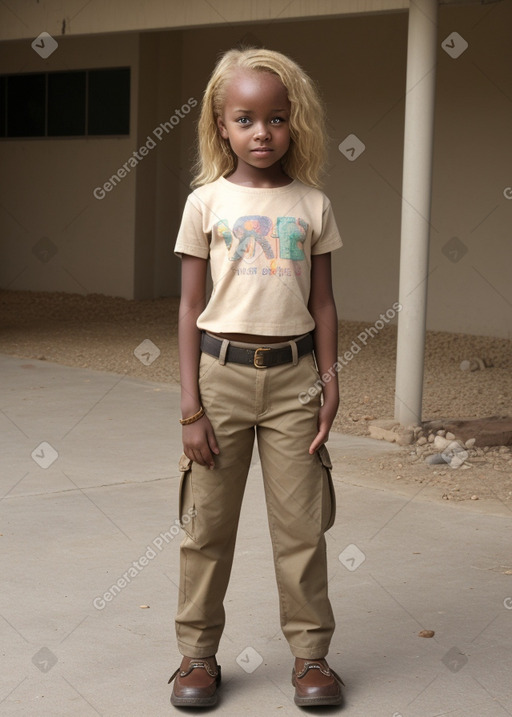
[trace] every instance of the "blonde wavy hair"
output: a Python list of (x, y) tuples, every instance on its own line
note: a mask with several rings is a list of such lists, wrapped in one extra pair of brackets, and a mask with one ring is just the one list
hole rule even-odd
[(236, 71), (240, 69), (271, 73), (278, 76), (286, 89), (291, 107), (289, 124), (291, 141), (289, 149), (281, 161), (284, 172), (293, 179), (297, 179), (310, 186), (318, 188), (326, 157), (326, 136), (324, 119), (325, 113), (320, 97), (312, 80), (297, 63), (281, 53), (263, 48), (230, 49), (220, 59), (214, 69), (204, 93), (198, 125), (197, 160), (194, 166), (194, 178), (190, 186), (199, 186), (213, 181), (234, 171), (237, 159), (228, 142), (221, 137), (217, 125), (217, 118), (222, 115), (226, 93), (226, 85)]

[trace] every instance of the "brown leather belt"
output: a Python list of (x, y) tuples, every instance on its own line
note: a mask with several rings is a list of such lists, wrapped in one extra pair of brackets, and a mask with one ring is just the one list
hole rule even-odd
[[(254, 349), (240, 347), (229, 342), (224, 361), (261, 368), (266, 368), (294, 362), (292, 348), (289, 344), (278, 348), (273, 348), (269, 346), (265, 346)], [(218, 358), (224, 341), (203, 332), (201, 338), (201, 350), (205, 353)], [(312, 352), (314, 348), (312, 334), (307, 335), (294, 341), (297, 347), (297, 358), (301, 357)]]

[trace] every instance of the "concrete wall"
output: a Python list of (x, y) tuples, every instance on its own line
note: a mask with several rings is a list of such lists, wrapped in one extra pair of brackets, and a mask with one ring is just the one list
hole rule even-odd
[[(132, 133), (125, 139), (0, 141), (2, 159), (0, 225), (3, 244), (0, 279), (2, 287), (103, 293), (137, 298), (175, 294), (179, 292), (179, 266), (171, 251), (188, 189), (198, 107), (193, 109), (160, 138), (139, 166), (102, 200), (93, 199), (92, 190), (110, 177), (161, 123), (168, 121), (191, 98), (199, 100), (218, 53), (241, 41), (258, 42), (289, 54), (303, 64), (320, 85), (327, 107), (331, 146), (325, 191), (331, 198), (345, 242), (334, 261), (336, 299), (341, 317), (372, 322), (397, 300), (407, 15), (403, 13), (257, 24), (76, 38), (59, 38), (59, 49), (43, 63), (25, 42), (4, 44), (0, 72), (130, 64), (132, 68)], [(512, 51), (507, 30), (512, 24), (512, 2), (487, 6), (440, 7), (439, 50), (428, 327), (434, 329), (501, 336), (511, 336), (510, 235), (512, 204), (503, 191), (512, 185), (510, 129), (512, 125)], [(455, 30), (470, 44), (465, 52), (455, 60), (441, 48), (441, 41)], [(348, 134), (356, 134), (367, 148), (351, 163), (336, 147)], [(45, 235), (59, 248), (55, 257), (45, 263), (32, 252), (38, 240)]]
[[(179, 268), (170, 249), (179, 225), (182, 195), (188, 191), (189, 174), (180, 170), (182, 147), (181, 128), (168, 120), (194, 124), (199, 105), (183, 121), (175, 114), (191, 96), (183, 97), (181, 89), (181, 32), (99, 35), (93, 38), (59, 38), (59, 48), (46, 60), (42, 60), (25, 41), (5, 44), (0, 65), (1, 73), (63, 70), (116, 66), (131, 66), (131, 112), (129, 137), (112, 138), (0, 140), (0, 287), (12, 289), (106, 294), (132, 298), (145, 298), (179, 293)], [(142, 159), (114, 188), (99, 199), (94, 196), (94, 190), (102, 187), (136, 152)], [(143, 158), (139, 150), (147, 144), (151, 140)], [(158, 128), (166, 122), (166, 129)]]
[(156, 296), (178, 294), (180, 287), (180, 262), (173, 256), (172, 249), (181, 219), (183, 193), (188, 191), (189, 174), (182, 169), (182, 154), (187, 168), (190, 167), (190, 158), (187, 154), (185, 127), (195, 127), (199, 108), (200, 94), (193, 98), (198, 104), (186, 115), (180, 110), (192, 96), (183, 85), (182, 33), (178, 32), (168, 33), (155, 33), (154, 38), (158, 41), (159, 53), (158, 75), (159, 79), (159, 91), (157, 109), (157, 125), (168, 122), (172, 128), (163, 134), (158, 150), (156, 206), (156, 241), (154, 286)]
[(126, 34), (113, 37), (59, 39), (59, 49), (46, 60), (42, 60), (26, 42), (9, 43), (1, 54), (0, 73), (29, 72), (130, 65), (132, 69), (130, 136), (121, 138), (6, 140), (0, 142), (0, 237), (0, 284), (1, 288), (107, 294), (133, 297), (135, 232), (136, 178), (133, 171), (103, 200), (94, 199), (93, 189), (104, 183), (136, 150), (138, 93), (138, 36)]
[(35, 3), (31, 0), (16, 0), (16, 3), (0, 3), (0, 41), (24, 38), (29, 39), (35, 38), (43, 30), (54, 36), (68, 34), (76, 36), (106, 33), (148, 31), (160, 29), (223, 25), (230, 24), (244, 24), (266, 20), (279, 21), (303, 17), (308, 18), (347, 15), (360, 12), (384, 12), (408, 9), (409, 0), (319, 0), (292, 0), (241, 0), (216, 0), (214, 4), (200, 0), (116, 0), (96, 0), (92, 3), (85, 0), (77, 5), (59, 0), (45, 0)]
[(512, 24), (512, 3), (508, 1), (488, 7), (446, 8), (441, 10), (440, 41), (456, 30), (470, 45), (458, 59), (452, 59), (443, 49), (439, 51), (430, 264), (428, 318), (428, 328), (468, 333), (512, 337), (512, 139), (512, 44), (509, 37)]

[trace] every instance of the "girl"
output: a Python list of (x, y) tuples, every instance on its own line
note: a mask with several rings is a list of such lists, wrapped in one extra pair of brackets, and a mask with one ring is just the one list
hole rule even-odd
[[(280, 601), (281, 626), (295, 660), (292, 676), (297, 706), (333, 705), (342, 702), (341, 680), (325, 661), (335, 624), (327, 592), (325, 531), (333, 525), (335, 508), (329, 458), (325, 445), (339, 402), (337, 379), (325, 382), (322, 402), (317, 392), (308, 402), (297, 398), (337, 364), (337, 315), (332, 292), (330, 253), (342, 245), (328, 198), (316, 187), (325, 157), (323, 110), (311, 80), (294, 61), (277, 52), (261, 49), (227, 51), (216, 66), (205, 91), (199, 123), (199, 157), (194, 185), (198, 188), (188, 197), (175, 249), (182, 260), (182, 290), (179, 314), (179, 344), (184, 455), (181, 460), (180, 513), (194, 516), (185, 526), (180, 555), (180, 596), (175, 629), (183, 661), (169, 681), (174, 681), (171, 703), (184, 708), (215, 705), (222, 672), (215, 659), (225, 620), (223, 601), (230, 576), (240, 509), (254, 441), (257, 434)], [(214, 285), (210, 300), (205, 300), (208, 261)]]

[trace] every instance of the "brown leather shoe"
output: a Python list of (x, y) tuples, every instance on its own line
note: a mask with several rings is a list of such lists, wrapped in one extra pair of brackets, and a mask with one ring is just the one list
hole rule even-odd
[(204, 658), (196, 658), (184, 657), (180, 666), (171, 677), (167, 683), (171, 683), (175, 679), (171, 696), (171, 702), (174, 706), (183, 707), (207, 707), (214, 706), (217, 701), (217, 689), (221, 681), (221, 667), (217, 664), (215, 656)]
[(313, 660), (307, 660), (296, 658), (294, 668), (292, 672), (292, 683), (295, 688), (295, 695), (294, 700), (296, 705), (303, 707), (331, 705), (340, 705), (343, 701), (341, 685), (344, 684), (341, 679), (328, 665), (325, 659)]

